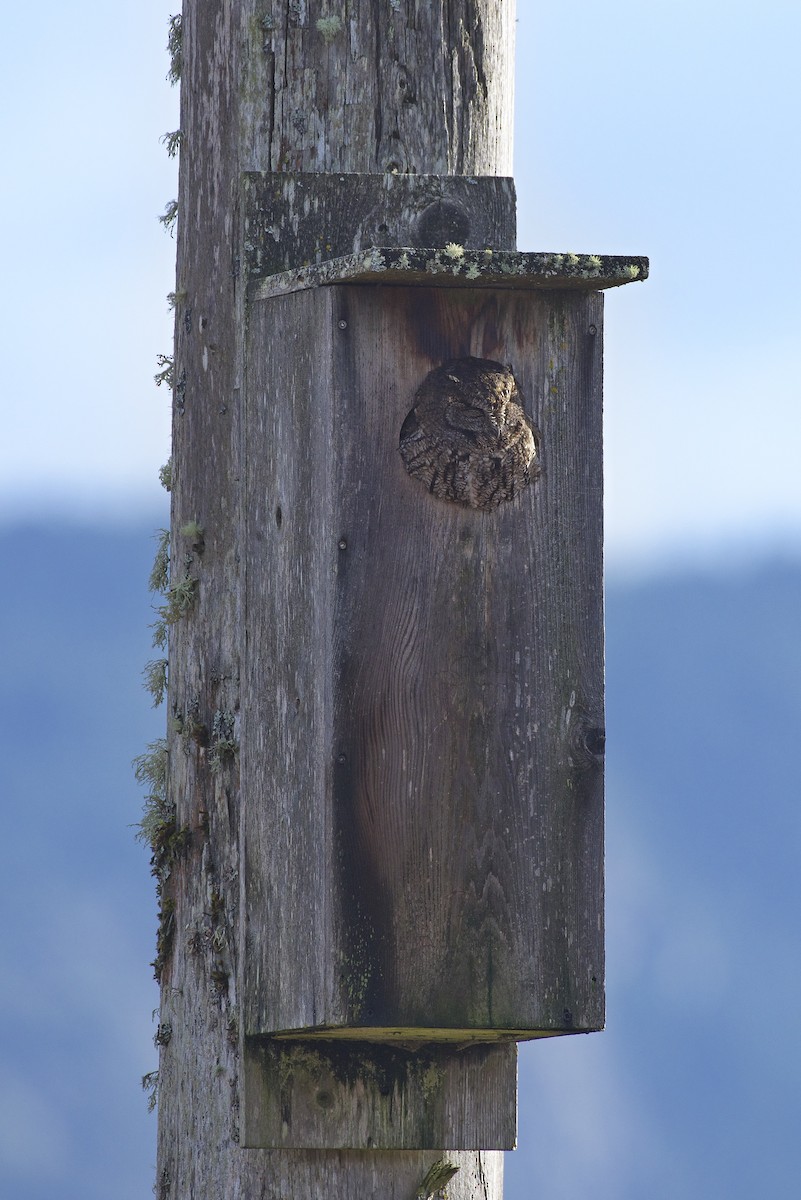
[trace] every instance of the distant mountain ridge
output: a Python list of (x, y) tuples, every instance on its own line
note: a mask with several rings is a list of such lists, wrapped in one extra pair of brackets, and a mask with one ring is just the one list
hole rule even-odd
[[(799, 1044), (801, 800), (797, 765), (801, 719), (801, 563), (774, 561), (714, 574), (687, 573), (607, 588), (608, 742), (608, 1032), (527, 1047), (521, 1054), (520, 1149), (507, 1158), (507, 1200), (572, 1200), (587, 1190), (598, 1200), (705, 1200), (713, 1194), (732, 1200), (796, 1196)], [(139, 676), (151, 650), (147, 578), (155, 548), (152, 529), (96, 530), (49, 524), (0, 530), (5, 586), (0, 593), (0, 793), (3, 803), (2, 871), (4, 987), (0, 992), (0, 1070), (6, 1083), (0, 1102), (0, 1192), (26, 1200), (133, 1200), (151, 1194), (155, 1125), (139, 1087), (139, 1077), (156, 1066), (150, 1015), (158, 1000), (148, 964), (153, 957), (155, 906), (146, 853), (132, 835), (142, 804), (129, 763), (164, 727), (164, 712), (151, 710)]]

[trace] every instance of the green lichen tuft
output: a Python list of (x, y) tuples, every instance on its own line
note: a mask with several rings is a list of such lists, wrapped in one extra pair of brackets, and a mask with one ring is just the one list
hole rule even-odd
[(147, 691), (151, 694), (153, 701), (153, 707), (159, 707), (164, 700), (167, 684), (168, 660), (164, 657), (147, 662), (143, 672), (144, 684)]
[(445, 1197), (445, 1188), (450, 1179), (457, 1173), (459, 1167), (448, 1162), (442, 1157), (430, 1167), (416, 1193), (415, 1200), (428, 1200), (432, 1197)]
[(178, 200), (172, 200), (167, 203), (164, 213), (158, 217), (159, 222), (172, 234), (178, 217)]
[(165, 597), (165, 603), (155, 608), (157, 619), (151, 627), (153, 631), (152, 643), (154, 647), (162, 650), (166, 647), (168, 627), (175, 624), (191, 611), (196, 601), (198, 580), (189, 574), (188, 568), (182, 579), (173, 584), (168, 584), (169, 557), (158, 552), (150, 578), (151, 591), (160, 591)]
[(171, 84), (175, 85), (180, 81), (183, 63), (182, 28), (182, 18), (181, 13), (170, 17), (168, 25), (168, 31), (167, 50), (170, 62), (169, 69), (166, 77)]
[(171, 456), (163, 465), (159, 470), (159, 481), (162, 486), (168, 493), (171, 492), (173, 483), (173, 460)]
[(190, 575), (187, 571), (182, 579), (168, 587), (165, 593), (167, 603), (156, 610), (159, 616), (168, 626), (176, 623), (191, 611), (196, 601), (198, 580)]
[(169, 292), (166, 298), (169, 311), (174, 311), (179, 303), (182, 303), (186, 300), (187, 294), (186, 290), (182, 289), (177, 289), (179, 290)]
[(154, 742), (149, 744), (147, 752), (133, 760), (134, 773), (137, 782), (150, 787), (151, 791), (158, 799), (162, 799), (166, 794), (168, 763), (168, 747), (165, 739), (158, 739)]
[(177, 155), (181, 147), (183, 139), (183, 134), (181, 130), (168, 132), (163, 135), (160, 140), (167, 150), (168, 157), (173, 158)]
[(431, 1103), (433, 1099), (441, 1094), (444, 1084), (444, 1073), (441, 1065), (432, 1061), (426, 1067), (423, 1071), (421, 1080), (424, 1099), (427, 1105)]
[(192, 741), (202, 746), (207, 746), (209, 742), (208, 731), (200, 718), (200, 707), (199, 700), (195, 698), (184, 713), (176, 707), (170, 719), (170, 729), (184, 740), (185, 744)]
[(232, 712), (218, 709), (213, 716), (211, 739), (209, 750), (209, 764), (213, 773), (217, 774), (221, 772), (225, 766), (233, 761), (239, 748), (235, 733), (235, 718)]
[(151, 850), (151, 872), (156, 879), (158, 906), (157, 954), (153, 963), (155, 978), (159, 980), (172, 948), (175, 924), (175, 901), (165, 893), (173, 863), (188, 847), (191, 834), (188, 827), (178, 828), (176, 806), (168, 799), (168, 778), (169, 754), (166, 739), (159, 739), (149, 745), (145, 754), (138, 756), (133, 763), (136, 780), (147, 788), (143, 814), (137, 829), (137, 839), (147, 843)]
[(179, 533), (191, 542), (193, 549), (201, 555), (205, 547), (205, 540), (203, 527), (195, 520), (190, 520), (180, 527)]
[(155, 649), (165, 650), (167, 646), (168, 630), (166, 621), (160, 617), (150, 627), (153, 631), (152, 644)]
[(134, 775), (138, 783), (147, 788), (143, 814), (138, 826), (137, 840), (148, 843), (155, 856), (160, 851), (175, 828), (175, 811), (167, 797), (167, 779), (169, 756), (166, 739), (158, 739), (148, 745), (147, 751), (133, 760)]
[(137, 829), (136, 839), (148, 844), (153, 854), (153, 873), (161, 877), (168, 873), (171, 865), (185, 847), (189, 838), (189, 829), (178, 829), (175, 805), (168, 799), (167, 784), (169, 754), (166, 739), (158, 739), (148, 745), (147, 751), (133, 760), (134, 775), (137, 781), (148, 789), (145, 798), (143, 814)]
[(151, 964), (154, 970), (155, 981), (160, 982), (164, 968), (169, 960), (174, 942), (175, 926), (175, 902), (173, 898), (164, 896), (164, 883), (158, 879), (157, 884), (158, 908), (158, 924), (156, 942), (156, 956)]
[(142, 1077), (142, 1088), (148, 1095), (147, 1107), (149, 1112), (153, 1112), (157, 1106), (158, 1098), (158, 1089), (159, 1073), (157, 1070), (149, 1072)]
[(169, 530), (163, 529), (157, 533), (157, 550), (148, 581), (149, 590), (153, 593), (166, 591), (169, 581), (169, 565), (170, 561), (169, 550), (170, 535)]
[(444, 255), (451, 260), (460, 260), (464, 258), (465, 250), (463, 246), (453, 242), (449, 242), (444, 248)]
[(158, 1047), (161, 1046), (167, 1046), (171, 1040), (172, 1036), (172, 1025), (168, 1022), (159, 1022), (154, 1038), (154, 1045)]
[(174, 386), (174, 360), (171, 355), (157, 354), (157, 360), (158, 370), (154, 377), (155, 382), (157, 386), (161, 386), (165, 384), (172, 390)]
[(342, 31), (342, 19), (337, 15), (333, 15), (326, 17), (321, 17), (316, 22), (316, 28), (323, 38), (327, 45)]
[(227, 996), (229, 989), (230, 972), (219, 962), (213, 965), (210, 971), (209, 976), (213, 991), (219, 999)]

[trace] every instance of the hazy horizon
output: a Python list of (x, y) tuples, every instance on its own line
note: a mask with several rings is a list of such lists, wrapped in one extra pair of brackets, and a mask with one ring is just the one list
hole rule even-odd
[[(571, 1200), (589, 1190), (600, 1200), (699, 1200), (713, 1193), (744, 1200), (759, 1194), (790, 1200), (797, 1192), (798, 1032), (792, 1018), (801, 978), (799, 929), (801, 814), (793, 753), (801, 718), (801, 561), (771, 561), (607, 585), (607, 1031), (591, 1037), (547, 1040), (521, 1049), (519, 1149), (507, 1157), (507, 1200)], [(3, 935), (6, 986), (0, 994), (0, 1060), (6, 1085), (0, 1100), (0, 1188), (23, 1200), (131, 1200), (148, 1194), (154, 1173), (155, 1125), (139, 1080), (158, 1065), (151, 1014), (159, 997), (151, 975), (157, 909), (146, 849), (133, 839), (143, 802), (130, 761), (165, 730), (165, 709), (153, 710), (141, 681), (141, 669), (152, 655), (147, 579), (155, 547), (152, 527), (71, 529), (57, 520), (0, 531), (0, 551), (14, 582), (0, 593), (4, 670), (0, 686), (0, 790), (5, 802), (0, 901), (11, 916)]]

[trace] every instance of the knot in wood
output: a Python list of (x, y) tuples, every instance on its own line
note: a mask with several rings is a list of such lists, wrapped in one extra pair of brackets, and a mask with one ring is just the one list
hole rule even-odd
[(401, 428), (399, 450), (408, 473), (424, 483), (433, 496), (477, 509), (492, 510), (515, 497), (538, 472), (536, 433), (522, 406), (522, 399), (511, 368), (490, 360), (468, 357), (451, 361), (430, 372), (417, 392), (414, 405)]
[(466, 246), (470, 237), (470, 219), (464, 208), (456, 202), (444, 199), (438, 199), (427, 206), (418, 216), (413, 233), (413, 241), (416, 246), (428, 248), (443, 248), (451, 242)]

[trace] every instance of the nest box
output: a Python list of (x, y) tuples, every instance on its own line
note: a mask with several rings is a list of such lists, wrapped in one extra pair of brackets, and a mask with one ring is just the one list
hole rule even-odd
[[(244, 1145), (509, 1146), (514, 1140), (514, 1106), (496, 1097), (514, 1073), (514, 1041), (597, 1030), (604, 1022), (603, 873), (602, 289), (646, 277), (647, 259), (470, 251), (453, 243), (442, 249), (374, 249), (255, 282), (249, 299), (244, 414), (245, 646), (242, 683), (243, 965), (239, 982), (245, 1070)], [(488, 1097), (468, 1128), (458, 1111), (467, 1087)]]

